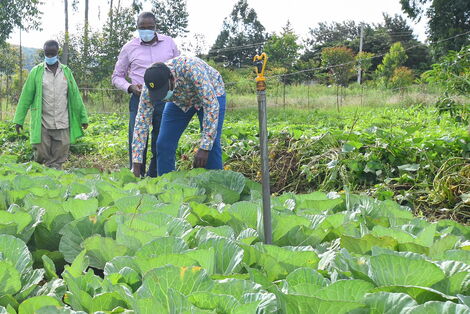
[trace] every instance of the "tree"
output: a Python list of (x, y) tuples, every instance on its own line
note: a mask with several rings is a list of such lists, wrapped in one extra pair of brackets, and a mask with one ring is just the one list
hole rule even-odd
[(340, 87), (348, 86), (347, 85), (353, 74), (354, 64), (354, 55), (353, 51), (349, 48), (345, 47), (334, 47), (332, 48), (324, 48), (322, 51), (322, 64), (328, 68), (330, 76), (337, 87), (337, 106), (338, 112), (340, 107), (339, 88)]
[(301, 47), (297, 42), (298, 41), (298, 37), (292, 29), (289, 21), (288, 21), (282, 32), (278, 35), (274, 34), (270, 36), (264, 47), (264, 51), (268, 54), (270, 65), (277, 67), (283, 67), (289, 70), (294, 65), (297, 60), (299, 56), (299, 51)]
[(371, 68), (374, 55), (373, 53), (362, 51), (357, 54), (355, 58), (356, 60), (356, 69), (361, 71), (364, 75), (362, 79), (364, 82), (364, 78), (367, 73), (367, 71)]
[[(18, 97), (18, 95), (21, 90), (21, 86), (12, 86), (12, 77), (17, 73), (19, 69), (17, 57), (18, 53), (18, 48), (8, 44), (9, 43), (5, 43), (0, 46), (0, 95), (5, 96), (8, 104), (8, 98), (10, 103), (14, 102), (14, 99)], [(2, 105), (0, 102), (0, 115), (2, 114), (1, 111)], [(0, 97), (0, 100), (4, 97)]]
[(390, 84), (393, 88), (397, 88), (399, 89), (402, 96), (403, 98), (403, 95), (407, 87), (411, 85), (414, 81), (415, 78), (412, 70), (406, 67), (402, 66), (400, 66), (395, 69), (392, 76), (390, 80)]
[(347, 85), (353, 73), (354, 63), (354, 55), (353, 51), (349, 48), (345, 47), (335, 47), (331, 48), (326, 48), (322, 50), (322, 62), (323, 66), (327, 67), (330, 73), (335, 84), (343, 86)]
[(419, 20), (424, 16), (429, 19), (427, 32), (433, 49), (433, 53), (435, 58), (446, 55), (449, 50), (459, 51), (465, 45), (470, 44), (470, 35), (468, 34), (450, 39), (449, 38), (463, 33), (470, 32), (470, 1), (462, 0), (400, 0), (403, 11), (411, 18), (415, 20)]
[[(133, 33), (136, 29), (136, 16), (138, 12), (134, 7), (124, 8), (117, 6), (113, 11), (112, 18), (109, 14), (101, 32), (90, 33), (88, 41), (89, 49), (88, 55), (85, 54), (85, 39), (82, 33), (79, 32), (70, 36), (70, 55), (74, 56), (69, 61), (69, 65), (74, 71), (74, 75), (79, 86), (90, 85), (98, 86), (102, 85), (109, 86), (110, 82), (110, 76), (114, 68), (115, 63), (121, 49), (132, 37)], [(110, 28), (113, 27), (113, 32)]]
[(432, 66), (432, 70), (423, 73), (422, 78), (429, 83), (437, 86), (443, 89), (444, 93), (439, 99), (436, 104), (440, 114), (447, 112), (459, 121), (468, 123), (470, 118), (470, 112), (468, 104), (453, 97), (459, 95), (470, 95), (470, 45), (464, 47), (459, 51), (450, 51), (447, 56), (442, 57), (440, 61)]
[[(69, 56), (68, 65), (73, 69), (75, 78), (79, 86), (84, 87), (110, 87), (110, 78), (118, 55), (122, 47), (131, 39), (136, 28), (136, 18), (138, 13), (142, 8), (140, 1), (133, 1), (133, 4), (124, 8), (121, 5), (121, 1), (113, 1), (113, 4), (117, 2), (115, 6), (110, 5), (106, 20), (101, 31), (92, 32), (89, 28), (85, 31), (85, 26), (68, 35), (69, 44)], [(86, 6), (86, 2), (80, 2), (77, 0), (70, 1), (73, 10), (77, 11), (79, 3)], [(66, 36), (60, 36), (59, 42), (61, 47), (64, 47)], [(88, 92), (84, 89), (84, 97), (87, 97)]]
[(390, 45), (396, 42), (401, 42), (403, 46), (407, 51), (408, 58), (404, 64), (404, 66), (414, 69), (421, 73), (429, 68), (432, 62), (429, 47), (418, 41), (417, 37), (414, 33), (412, 28), (404, 18), (398, 14), (391, 16), (385, 13), (383, 14), (384, 20), (383, 26), (390, 38)]
[[(382, 60), (381, 56), (385, 55), (389, 50), (393, 43), (388, 30), (382, 24), (367, 26), (369, 25), (365, 24), (364, 31), (364, 36), (363, 51), (367, 51), (373, 53), (378, 57), (372, 59), (372, 63), (371, 70), (375, 70)], [(357, 39), (352, 42), (353, 51), (355, 50), (359, 41)]]
[(181, 46), (181, 50), (185, 52), (186, 53), (190, 53), (198, 57), (203, 57), (204, 55), (207, 51), (207, 45), (205, 35), (201, 33), (194, 33), (191, 39), (191, 40), (184, 42)]
[(419, 72), (425, 71), (431, 65), (431, 60), (428, 47), (417, 40), (412, 28), (402, 16), (398, 15), (391, 16), (383, 14), (384, 22), (378, 24), (358, 23), (350, 21), (327, 23), (325, 22), (319, 23), (317, 27), (310, 29), (309, 34), (305, 42), (305, 53), (300, 57), (304, 61), (311, 59), (320, 60), (322, 49), (328, 47), (344, 46), (350, 48), (354, 51), (359, 51), (360, 37), (360, 27), (363, 26), (364, 32), (363, 51), (374, 53), (377, 57), (373, 59), (371, 69), (375, 69), (381, 62), (381, 56), (388, 52), (392, 44), (398, 41), (402, 42), (403, 46), (408, 49), (409, 57), (405, 65)]
[(157, 30), (160, 32), (172, 37), (184, 36), (188, 32), (187, 28), (188, 24), (188, 14), (185, 0), (152, 0), (151, 2), (153, 6), (152, 12), (154, 13), (157, 19)]
[(239, 0), (235, 5), (230, 15), (224, 19), (223, 28), (217, 38), (215, 43), (208, 54), (217, 61), (226, 63), (232, 66), (251, 65), (253, 56), (257, 49), (261, 49), (267, 38), (264, 26), (259, 22), (256, 11), (248, 6), (247, 0)]
[(0, 44), (4, 43), (16, 26), (23, 30), (40, 29), (40, 18), (42, 13), (39, 10), (40, 0), (2, 0), (0, 3)]
[(407, 58), (405, 50), (400, 42), (397, 42), (392, 45), (389, 52), (384, 56), (382, 63), (377, 67), (376, 74), (382, 84), (388, 87), (394, 72), (399, 66), (403, 65)]
[(18, 49), (14, 47), (7, 43), (6, 43), (0, 46), (0, 74), (5, 74), (7, 75), (12, 73), (16, 71), (16, 68), (18, 64), (16, 57), (15, 57), (18, 53)]
[(440, 61), (432, 66), (432, 70), (423, 73), (423, 78), (429, 83), (437, 85), (443, 88), (448, 94), (462, 95), (466, 95), (470, 94), (470, 45), (466, 46), (459, 51), (450, 51), (447, 56), (442, 57)]
[[(96, 82), (96, 78), (101, 75), (102, 65), (99, 64), (99, 51), (98, 47), (100, 40), (100, 33), (90, 33), (86, 43), (85, 44), (84, 29), (80, 27), (76, 33), (71, 33), (69, 36), (69, 54), (68, 65), (74, 72), (74, 76), (77, 82), (80, 87), (86, 87), (90, 86)], [(60, 36), (59, 43), (62, 48), (63, 46), (65, 37)], [(89, 50), (87, 54), (85, 54), (85, 45), (87, 45)], [(87, 97), (85, 93), (83, 97)]]
[(387, 13), (383, 13), (384, 23), (378, 26), (382, 28), (387, 32), (390, 37), (390, 41), (394, 43), (399, 41), (402, 42), (407, 42), (412, 41), (416, 39), (416, 37), (413, 33), (413, 29), (404, 18), (400, 15), (396, 14), (393, 16), (388, 15)]
[(98, 62), (101, 70), (95, 76), (98, 74), (97, 80), (102, 82), (103, 78), (107, 80), (112, 73), (118, 55), (122, 47), (131, 39), (136, 28), (136, 16), (141, 7), (135, 7), (123, 8), (118, 6), (113, 9), (113, 13), (109, 15), (102, 32), (97, 38)]
[[(321, 59), (322, 50), (327, 47), (344, 46), (358, 50), (359, 44), (355, 49), (351, 44), (354, 40), (360, 36), (360, 26), (354, 21), (344, 21), (342, 22), (321, 22), (314, 28), (309, 28), (309, 34), (305, 41), (306, 52), (304, 58), (304, 60), (312, 58), (319, 60)], [(365, 29), (366, 31), (371, 28), (368, 24), (364, 24)]]

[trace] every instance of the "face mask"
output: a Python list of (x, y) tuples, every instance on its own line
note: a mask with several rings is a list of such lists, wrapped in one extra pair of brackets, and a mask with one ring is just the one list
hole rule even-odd
[(168, 90), (167, 95), (161, 100), (165, 101), (169, 100), (173, 95), (173, 90)]
[(148, 42), (152, 40), (155, 36), (155, 31), (153, 30), (140, 30), (139, 28), (138, 33), (139, 31), (139, 36), (143, 42)]
[(45, 57), (44, 60), (48, 65), (52, 65), (56, 63), (58, 60), (58, 56), (53, 56), (55, 57)]

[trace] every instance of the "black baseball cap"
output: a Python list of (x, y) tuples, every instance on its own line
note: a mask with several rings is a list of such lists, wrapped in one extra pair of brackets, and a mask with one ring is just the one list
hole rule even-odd
[(169, 80), (171, 76), (171, 72), (169, 68), (163, 63), (159, 62), (155, 63), (146, 70), (144, 76), (144, 81), (147, 88), (149, 92), (149, 96), (152, 102), (157, 102), (162, 100), (166, 96), (169, 89)]

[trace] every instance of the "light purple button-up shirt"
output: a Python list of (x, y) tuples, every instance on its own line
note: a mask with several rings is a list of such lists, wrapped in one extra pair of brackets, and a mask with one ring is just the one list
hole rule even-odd
[[(144, 74), (146, 69), (155, 62), (165, 62), (168, 60), (180, 55), (180, 53), (174, 41), (171, 37), (161, 34), (157, 34), (158, 40), (151, 45), (147, 45), (142, 42), (140, 38), (135, 38), (124, 45), (119, 55), (112, 77), (112, 83), (117, 88), (127, 92), (130, 85), (144, 84)], [(126, 77), (130, 77), (131, 83), (126, 80)]]

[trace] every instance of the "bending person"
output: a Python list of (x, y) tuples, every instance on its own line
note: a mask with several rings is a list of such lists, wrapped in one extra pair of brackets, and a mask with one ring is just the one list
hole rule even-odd
[(159, 101), (167, 101), (163, 112), (160, 132), (157, 141), (157, 162), (158, 176), (175, 170), (176, 151), (180, 137), (195, 114), (199, 117), (201, 132), (201, 141), (192, 165), (197, 168), (216, 169), (222, 169), (221, 135), (225, 112), (226, 99), (224, 83), (219, 72), (200, 59), (195, 57), (179, 56), (165, 63), (156, 63), (146, 70), (144, 77), (145, 84), (143, 88), (135, 124), (132, 149), (133, 169), (133, 174), (140, 177), (143, 158), (143, 153), (155, 104)]

